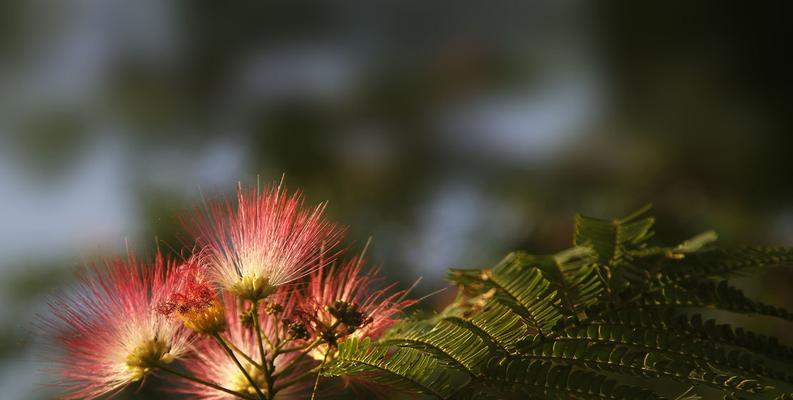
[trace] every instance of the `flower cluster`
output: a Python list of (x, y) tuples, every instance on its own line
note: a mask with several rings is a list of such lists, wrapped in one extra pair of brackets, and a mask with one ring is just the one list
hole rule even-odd
[(42, 321), (60, 354), (51, 356), (49, 372), (53, 373), (65, 399), (95, 398), (114, 394), (135, 382), (143, 383), (152, 373), (164, 378), (173, 392), (204, 399), (240, 398), (245, 399), (304, 398), (317, 391), (318, 374), (341, 342), (350, 337), (378, 337), (412, 301), (391, 285), (379, 286), (378, 269), (363, 270), (364, 261), (360, 256), (345, 262), (339, 259), (343, 229), (324, 219), (325, 204), (306, 208), (301, 193), (288, 193), (280, 184), (262, 190), (238, 186), (236, 199), (213, 201), (185, 220), (188, 231), (194, 235), (194, 253), (181, 262), (158, 253), (152, 262), (142, 261), (131, 255), (86, 267), (76, 288), (51, 300), (51, 312)]

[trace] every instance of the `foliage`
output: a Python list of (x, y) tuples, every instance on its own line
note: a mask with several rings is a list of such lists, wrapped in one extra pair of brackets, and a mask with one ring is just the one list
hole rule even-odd
[(491, 268), (449, 271), (448, 279), (459, 288), (455, 301), (435, 316), (403, 320), (377, 341), (351, 339), (343, 342), (323, 374), (327, 376), (346, 375), (391, 385), (405, 391), (445, 399), (486, 398), (657, 399), (666, 398), (697, 399), (700, 393), (720, 393), (729, 399), (787, 399), (793, 392), (793, 350), (772, 338), (702, 316), (708, 309), (791, 321), (793, 314), (783, 309), (752, 300), (730, 284), (732, 278), (793, 261), (793, 248), (775, 247), (722, 248), (715, 246), (716, 235), (710, 231), (673, 246), (652, 245), (654, 218), (645, 216), (647, 208), (615, 221), (576, 215), (573, 247), (555, 254), (540, 256), (514, 251)]

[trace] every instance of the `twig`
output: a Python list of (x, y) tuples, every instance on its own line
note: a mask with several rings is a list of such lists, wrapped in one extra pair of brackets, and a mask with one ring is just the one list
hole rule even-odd
[(225, 341), (218, 333), (212, 335), (216, 340), (224, 349), (229, 356), (234, 362), (238, 367), (243, 374), (247, 379), (256, 392), (260, 399), (266, 400), (267, 398), (263, 393), (256, 382), (253, 379), (234, 354), (233, 350), (227, 345)]
[(316, 394), (321, 375), (322, 367), (323, 367), (325, 363), (330, 350), (329, 348), (328, 351), (326, 351), (321, 364), (320, 365), (317, 372), (317, 376), (315, 380), (312, 392), (311, 399), (311, 400), (315, 400), (316, 398)]
[(255, 400), (255, 399), (242, 393), (228, 389), (219, 385), (185, 374), (177, 370), (171, 369), (161, 365), (156, 366), (161, 370), (174, 375), (193, 382), (198, 383), (240, 398), (248, 400)]

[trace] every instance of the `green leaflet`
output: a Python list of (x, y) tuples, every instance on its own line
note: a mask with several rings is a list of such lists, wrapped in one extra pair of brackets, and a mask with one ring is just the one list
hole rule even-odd
[[(605, 330), (603, 326), (590, 326), (585, 328), (577, 335), (553, 339), (544, 339), (532, 343), (526, 350), (526, 357), (585, 366), (591, 369), (626, 375), (633, 375), (649, 378), (666, 378), (694, 384), (703, 384), (726, 390), (738, 390), (750, 394), (759, 393), (766, 390), (766, 386), (749, 377), (720, 372), (709, 368), (707, 362), (691, 362), (685, 358), (691, 354), (679, 355), (656, 351), (650, 346), (635, 346), (611, 338), (612, 333)], [(640, 333), (634, 341), (640, 344), (642, 340), (650, 341), (654, 338), (645, 337)]]
[(560, 301), (560, 304), (568, 315), (583, 317), (584, 309), (597, 302), (599, 296), (605, 288), (598, 272), (597, 255), (590, 247), (582, 246), (577, 246), (550, 256), (536, 257), (532, 265), (540, 269), (544, 276), (550, 283)]
[(449, 398), (453, 393), (452, 379), (447, 368), (440, 364), (436, 359), (416, 350), (408, 348), (391, 349), (387, 346), (375, 345), (368, 339), (351, 338), (341, 343), (333, 360), (323, 370), (323, 375), (328, 376), (350, 375), (393, 386), (408, 391), (431, 395), (444, 399)]
[(520, 314), (516, 313), (512, 307), (501, 301), (495, 299), (487, 304), (481, 311), (475, 314), (470, 318), (469, 323), (485, 334), (502, 349), (508, 353), (513, 353), (517, 352), (517, 345), (519, 341), (525, 337), (529, 329)]
[(540, 360), (523, 360), (493, 359), (488, 367), (488, 377), (485, 384), (504, 392), (512, 392), (516, 390), (529, 398), (544, 399), (607, 399), (644, 400), (661, 399), (662, 397), (649, 390), (634, 387), (627, 385), (620, 385), (615, 381), (595, 372), (582, 370), (566, 365), (557, 365), (551, 362)]
[(744, 274), (758, 269), (782, 265), (790, 265), (793, 261), (793, 248), (785, 247), (755, 247), (727, 248), (713, 248), (689, 254), (681, 260), (667, 259), (662, 263), (658, 275), (652, 284), (657, 287), (663, 287), (704, 278), (718, 278), (722, 279), (732, 276)]
[(475, 375), (480, 374), (485, 362), (489, 359), (491, 350), (483, 338), (470, 329), (447, 320), (442, 320), (430, 328), (422, 324), (414, 324), (401, 331), (391, 333), (381, 343), (422, 348), (437, 355), (439, 359), (448, 361), (452, 366)]
[(550, 282), (539, 269), (530, 267), (532, 258), (522, 253), (512, 253), (494, 267), (490, 279), (494, 286), (502, 292), (506, 297), (519, 305), (528, 325), (538, 332), (548, 332), (553, 325), (563, 316), (561, 301)]
[[(564, 345), (570, 342), (580, 344), (601, 346), (610, 351), (617, 348), (624, 348), (667, 360), (687, 367), (689, 372), (697, 370), (708, 371), (711, 365), (722, 370), (748, 379), (790, 381), (784, 371), (776, 370), (766, 365), (763, 358), (737, 348), (722, 345), (714, 341), (693, 335), (683, 335), (673, 331), (658, 328), (638, 327), (607, 323), (595, 323), (568, 330), (565, 335), (557, 338), (554, 345)], [(670, 372), (656, 368), (659, 373)]]
[(650, 207), (646, 206), (623, 219), (607, 220), (578, 215), (575, 218), (574, 246), (591, 246), (598, 255), (600, 265), (614, 266), (619, 264), (631, 249), (643, 247), (644, 242), (653, 236), (652, 227), (656, 220), (651, 217), (640, 218), (642, 214), (646, 213)]
[(718, 282), (708, 281), (694, 281), (686, 282), (676, 285), (664, 287), (657, 291), (649, 292), (637, 300), (639, 302), (648, 307), (666, 307), (670, 306), (704, 308), (716, 308), (739, 313), (753, 314), (776, 317), (788, 321), (793, 321), (793, 314), (783, 308), (770, 305), (752, 300), (745, 296), (741, 290), (729, 285), (728, 281), (724, 280)]
[[(631, 329), (651, 328), (666, 331), (690, 338), (698, 338), (716, 344), (741, 348), (772, 360), (776, 360), (787, 363), (793, 362), (793, 349), (780, 343), (774, 338), (762, 335), (740, 328), (734, 328), (727, 324), (718, 324), (714, 318), (703, 321), (699, 313), (692, 316), (684, 314), (677, 314), (674, 307), (658, 308), (646, 308), (642, 306), (616, 311), (606, 311), (593, 318), (593, 324), (603, 323), (615, 326), (624, 326)], [(665, 343), (664, 348), (672, 347)]]
[(618, 293), (626, 289), (634, 287), (640, 287), (649, 280), (650, 276), (647, 271), (634, 263), (635, 253), (645, 248), (646, 242), (654, 235), (652, 228), (655, 222), (654, 217), (640, 217), (650, 209), (649, 205), (624, 218), (612, 220), (606, 220), (580, 215), (575, 216), (574, 245), (591, 247), (598, 256), (598, 269), (599, 275), (608, 293)]
[(718, 239), (718, 235), (713, 231), (706, 231), (673, 247), (645, 247), (629, 250), (630, 254), (635, 257), (640, 257), (644, 258), (659, 255), (671, 259), (684, 259), (686, 254), (698, 252), (706, 248)]
[[(551, 301), (563, 315), (579, 315), (589, 306), (596, 303), (604, 288), (598, 273), (597, 256), (590, 247), (579, 246), (552, 255), (536, 256), (521, 252), (516, 252), (509, 255), (493, 269), (478, 269), (472, 270), (450, 269), (447, 280), (460, 286), (470, 296), (480, 295), (495, 288), (530, 310), (529, 304), (537, 297), (551, 295), (556, 298)], [(537, 279), (538, 287), (525, 286), (526, 292), (508, 283), (514, 278)], [(554, 322), (555, 315), (546, 322), (535, 321), (534, 327), (538, 330)], [(522, 272), (536, 268), (543, 277), (541, 281), (534, 271), (530, 277)]]

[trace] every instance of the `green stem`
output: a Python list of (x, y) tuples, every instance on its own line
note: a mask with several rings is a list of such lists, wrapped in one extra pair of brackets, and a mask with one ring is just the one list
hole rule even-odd
[[(320, 338), (318, 338), (308, 347), (299, 355), (281, 370), (279, 375), (285, 373), (291, 368), (314, 348), (318, 345), (324, 341)], [(331, 325), (328, 329), (329, 331), (333, 331), (340, 325), (340, 321), (336, 321), (335, 323)], [(330, 351), (330, 345), (328, 351)], [(325, 355), (327, 357), (327, 351)]]
[(322, 368), (324, 365), (327, 359), (327, 357), (330, 351), (330, 349), (327, 350), (329, 351), (326, 351), (321, 364), (320, 364), (317, 372), (317, 376), (315, 380), (313, 389), (312, 391), (311, 400), (315, 400), (316, 398), (316, 394), (321, 375)]
[(212, 335), (216, 340), (223, 348), (229, 356), (234, 362), (249, 382), (256, 392), (259, 398), (263, 400), (266, 400), (267, 398), (262, 392), (258, 385), (252, 378), (234, 354), (234, 351), (230, 348), (219, 334), (216, 333)]
[(284, 389), (295, 384), (316, 372), (318, 372), (322, 365), (320, 365), (292, 379), (281, 384), (276, 387), (276, 392)]
[(255, 399), (242, 393), (228, 389), (219, 385), (188, 375), (177, 370), (171, 369), (161, 365), (159, 365), (156, 367), (163, 371), (174, 375), (193, 382), (198, 383), (240, 398), (248, 400), (255, 400)]
[(281, 347), (282, 348), (277, 348), (276, 353), (278, 355), (296, 351), (304, 350), (308, 348), (311, 344), (304, 344), (304, 345), (292, 347), (285, 348)]
[(268, 367), (268, 360), (266, 359), (266, 355), (264, 347), (263, 338), (266, 340), (272, 353), (274, 351), (274, 347), (267, 336), (262, 334), (259, 317), (258, 302), (254, 301), (252, 305), (253, 323), (257, 336), (257, 341), (265, 378), (268, 393), (274, 396), (273, 387), (274, 381), (272, 375), (274, 371), (274, 362), (275, 354), (272, 355), (272, 358), (269, 363), (271, 367)]
[(262, 365), (266, 365), (265, 352), (263, 342), (263, 336), (260, 328), (258, 308), (258, 302), (254, 301), (252, 305), (252, 309), (253, 325), (257, 335), (258, 341), (257, 339), (261, 360)]
[(279, 312), (277, 312), (273, 314), (274, 323), (275, 339), (275, 345), (271, 350), (274, 352), (282, 346), (281, 339), (281, 328)]
[(230, 341), (225, 339), (221, 337), (227, 345), (231, 348), (238, 354), (244, 358), (247, 362), (261, 370), (264, 370), (264, 367), (260, 364), (258, 363), (249, 356)]
[(292, 368), (304, 357), (318, 345), (322, 342), (320, 339), (317, 339), (301, 353), (297, 357), (291, 361), (280, 370), (277, 376), (280, 376), (287, 372)]
[[(283, 348), (285, 347), (280, 347), (276, 349), (275, 354), (283, 354), (290, 353), (294, 351), (298, 351), (307, 349), (309, 346), (313, 346), (312, 344), (308, 343), (305, 344), (301, 346), (289, 347)], [(288, 343), (288, 341), (284, 341), (281, 345)]]

